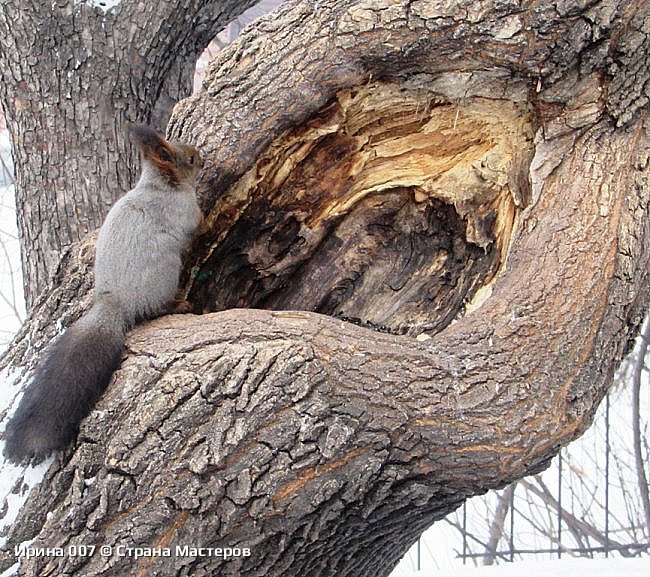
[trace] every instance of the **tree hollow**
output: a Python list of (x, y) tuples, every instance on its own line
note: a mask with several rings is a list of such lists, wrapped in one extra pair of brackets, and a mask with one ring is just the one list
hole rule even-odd
[(344, 90), (300, 127), (286, 131), (269, 146), (252, 168), (216, 201), (196, 246), (202, 253), (192, 279), (190, 299), (202, 313), (241, 307), (306, 310), (324, 313), (392, 333), (415, 335), (444, 328), (494, 279), (503, 264), (517, 217), (529, 200), (528, 169), (533, 152), (533, 119), (525, 107), (509, 101), (474, 97), (451, 103), (438, 94), (384, 82)]

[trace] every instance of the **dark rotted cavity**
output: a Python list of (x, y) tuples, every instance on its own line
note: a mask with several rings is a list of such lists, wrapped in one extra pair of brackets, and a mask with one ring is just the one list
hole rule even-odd
[[(201, 303), (204, 312), (240, 307), (316, 311), (391, 333), (415, 335), (423, 331), (438, 332), (459, 315), (477, 290), (492, 278), (499, 266), (499, 252), (493, 242), (482, 248), (467, 240), (467, 224), (452, 205), (435, 199), (417, 203), (412, 189), (396, 188), (388, 192), (369, 194), (344, 215), (314, 218), (314, 213), (298, 203), (281, 206), (268, 199), (260, 199), (249, 206), (204, 263), (194, 280), (191, 301)], [(481, 227), (488, 238), (493, 237), (495, 211), (486, 211)]]

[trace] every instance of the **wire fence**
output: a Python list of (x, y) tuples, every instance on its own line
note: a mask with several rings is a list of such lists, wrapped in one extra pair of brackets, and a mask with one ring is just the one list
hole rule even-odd
[[(644, 335), (617, 376), (612, 389), (600, 406), (593, 425), (584, 436), (561, 451), (549, 468), (541, 474), (523, 479), (501, 490), (469, 500), (457, 511), (428, 531), (402, 562), (411, 570), (420, 571), (463, 565), (489, 565), (524, 560), (546, 560), (573, 557), (603, 558), (612, 557), (637, 557), (650, 555), (650, 503), (647, 473), (650, 456), (650, 373), (648, 349), (650, 323), (646, 321)], [(445, 554), (451, 559), (446, 562), (441, 560)]]
[[(490, 564), (540, 556), (561, 558), (565, 556), (608, 557), (613, 554), (631, 557), (650, 553), (650, 542), (639, 499), (632, 487), (634, 479), (621, 476), (620, 460), (612, 454), (612, 405), (609, 395), (604, 402), (602, 433), (604, 437), (603, 469), (590, 469), (585, 479), (584, 455), (574, 456), (570, 449), (563, 450), (552, 465), (553, 470), (530, 479), (525, 479), (508, 487), (497, 496), (497, 505), (486, 535), (477, 534), (468, 516), (470, 505), (465, 503), (460, 514), (459, 530), (461, 541), (458, 557), (464, 563)], [(585, 482), (592, 486), (587, 492), (589, 499), (585, 504)], [(576, 458), (580, 465), (580, 477), (576, 478)], [(554, 477), (555, 486), (549, 486), (548, 479)], [(587, 514), (591, 507), (594, 514)], [(538, 513), (534, 518), (530, 512)]]

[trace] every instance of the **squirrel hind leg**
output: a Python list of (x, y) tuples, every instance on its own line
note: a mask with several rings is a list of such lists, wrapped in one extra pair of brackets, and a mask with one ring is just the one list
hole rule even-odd
[(167, 304), (164, 310), (164, 314), (185, 314), (193, 312), (194, 308), (192, 303), (185, 299), (181, 296), (177, 296), (174, 300), (168, 303)]

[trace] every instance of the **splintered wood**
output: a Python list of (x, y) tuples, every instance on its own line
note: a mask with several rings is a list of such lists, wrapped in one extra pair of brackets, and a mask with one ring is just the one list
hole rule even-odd
[(229, 189), (208, 216), (208, 226), (221, 232), (208, 247), (192, 287), (192, 300), (201, 303), (205, 311), (244, 307), (317, 311), (389, 332), (413, 335), (439, 331), (460, 315), (479, 290), (489, 285), (503, 265), (519, 212), (529, 203), (528, 167), (533, 153), (531, 118), (526, 110), (509, 101), (471, 98), (451, 103), (430, 92), (409, 90), (395, 84), (377, 83), (343, 91), (314, 117), (277, 139), (249, 172)]

